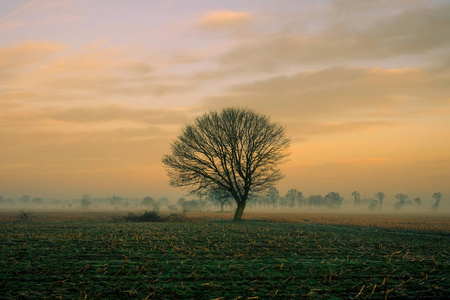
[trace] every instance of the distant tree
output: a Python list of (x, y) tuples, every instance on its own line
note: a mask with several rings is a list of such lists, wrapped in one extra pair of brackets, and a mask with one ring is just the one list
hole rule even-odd
[(257, 199), (257, 203), (258, 201), (260, 207), (268, 207), (272, 205), (272, 204), (271, 200), (267, 197), (267, 192), (266, 194), (262, 194), (258, 195)]
[(20, 197), (20, 201), (24, 203), (29, 203), (31, 201), (31, 197), (28, 195), (24, 195)]
[(41, 198), (35, 198), (31, 201), (35, 204), (42, 204), (43, 203), (43, 199)]
[(400, 193), (395, 196), (398, 201), (394, 206), (398, 209), (402, 207), (407, 203), (406, 201), (408, 197), (409, 196)]
[(114, 195), (114, 197), (113, 195), (110, 199), (110, 204), (115, 205), (117, 205), (121, 203), (122, 201), (122, 197)]
[(92, 196), (89, 194), (84, 194), (82, 197), (82, 199), (84, 199), (88, 200), (92, 202)]
[(278, 189), (276, 187), (272, 187), (270, 188), (269, 188), (266, 194), (266, 196), (269, 202), (272, 204), (273, 208), (275, 208), (276, 204), (279, 199), (280, 198)]
[(277, 166), (286, 159), (291, 139), (285, 137), (285, 128), (270, 121), (269, 117), (255, 112), (249, 109), (237, 108), (227, 108), (220, 111), (212, 111), (197, 118), (183, 129), (182, 134), (171, 144), (171, 154), (164, 156), (162, 160), (167, 169), (171, 185), (188, 188), (191, 194), (201, 193), (213, 186), (217, 186), (228, 192), (236, 202), (237, 206), (233, 220), (241, 220), (249, 195), (267, 190), (284, 177)]
[(184, 198), (180, 198), (178, 202), (177, 203), (181, 208), (183, 212), (188, 212), (201, 211), (204, 203), (200, 202), (202, 201), (194, 200), (185, 200)]
[(379, 204), (379, 200), (373, 199), (372, 200), (374, 201), (370, 201), (370, 199), (368, 199), (369, 204), (368, 208), (370, 209), (368, 210), (375, 210), (377, 207), (380, 208)]
[(338, 193), (334, 192), (329, 192), (324, 198), (324, 202), (326, 206), (330, 207), (335, 208), (340, 206), (342, 202), (342, 198)]
[(380, 208), (383, 204), (383, 201), (385, 197), (385, 194), (383, 192), (379, 192), (375, 194), (376, 199), (377, 199), (380, 206)]
[(211, 202), (219, 204), (221, 208), (221, 212), (224, 212), (224, 205), (229, 204), (232, 198), (231, 197), (228, 191), (221, 189), (216, 186), (212, 186), (208, 192), (207, 197)]
[(285, 196), (286, 201), (287, 200), (289, 208), (290, 207), (295, 207), (296, 205), (300, 205), (304, 204), (304, 198), (302, 192), (301, 192), (296, 189), (290, 189)]
[(157, 205), (160, 207), (166, 206), (167, 208), (170, 204), (169, 199), (165, 197), (161, 197), (163, 198), (159, 198), (157, 201)]
[(416, 205), (417, 206), (423, 205), (422, 204), (421, 198), (418, 197), (414, 199), (414, 202)]
[(285, 207), (289, 206), (288, 205), (288, 201), (287, 200), (284, 196), (280, 196), (278, 200), (279, 205), (284, 208)]
[(439, 192), (435, 193), (432, 196), (435, 201), (435, 202), (432, 207), (432, 208), (437, 210), (439, 207), (440, 202), (441, 200), (442, 194)]
[(0, 202), (4, 202), (4, 198), (0, 195)]
[(152, 197), (148, 196), (147, 196), (143, 198), (141, 202), (141, 205), (146, 206), (153, 206), (155, 202), (155, 201)]
[(358, 206), (360, 203), (360, 193), (356, 191), (354, 191), (353, 190), (352, 195), (354, 198), (354, 202), (355, 206)]
[(324, 200), (323, 196), (319, 195), (310, 195), (308, 198), (308, 204), (312, 206), (323, 206), (325, 204), (325, 200)]
[(84, 209), (88, 208), (91, 204), (91, 201), (87, 199), (83, 199), (85, 198), (81, 199), (81, 205), (83, 209)]
[(183, 197), (180, 197), (177, 201), (177, 205), (181, 207), (182, 208), (184, 204), (186, 201), (187, 200)]

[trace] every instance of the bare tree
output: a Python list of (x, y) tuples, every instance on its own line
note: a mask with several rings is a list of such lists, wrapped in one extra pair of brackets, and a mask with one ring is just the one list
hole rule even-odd
[(407, 201), (408, 196), (400, 193), (395, 196), (398, 200), (398, 202), (393, 206), (398, 209), (402, 207), (403, 205), (407, 204), (407, 203), (406, 199)]
[(437, 209), (439, 208), (439, 204), (442, 196), (443, 195), (439, 192), (432, 194), (433, 199), (435, 199), (435, 202), (432, 207), (433, 209)]
[(385, 194), (383, 192), (379, 192), (375, 194), (375, 196), (377, 199), (381, 208), (382, 204), (383, 206), (383, 201), (385, 197)]
[(24, 203), (29, 203), (31, 201), (31, 197), (28, 195), (24, 195), (20, 197), (20, 201)]
[(318, 207), (322, 206), (326, 206), (326, 203), (324, 197), (321, 195), (312, 195), (308, 196), (308, 203), (309, 205)]
[(274, 209), (276, 205), (276, 203), (279, 199), (280, 198), (278, 189), (276, 187), (273, 187), (269, 188), (266, 194), (267, 199), (272, 203), (273, 207)]
[(340, 206), (342, 202), (343, 199), (338, 193), (334, 192), (330, 192), (324, 197), (324, 201), (326, 206), (335, 208)]
[(355, 206), (360, 205), (360, 193), (356, 191), (354, 191), (353, 190), (352, 195), (354, 198), (354, 202)]
[(208, 192), (207, 196), (210, 201), (214, 202), (219, 203), (221, 208), (221, 212), (224, 212), (224, 208), (225, 204), (229, 203), (230, 199), (231, 199), (231, 195), (227, 190), (221, 189), (216, 186), (213, 186)]
[(238, 108), (227, 108), (220, 111), (212, 111), (196, 118), (193, 122), (187, 125), (171, 146), (171, 154), (163, 156), (162, 162), (166, 167), (172, 186), (188, 188), (191, 194), (203, 194), (209, 190), (211, 186), (215, 186), (226, 191), (233, 197), (237, 204), (234, 220), (241, 220), (249, 194), (261, 192), (270, 188), (284, 176), (277, 167), (288, 155), (287, 151), (291, 142), (285, 135), (285, 128), (271, 121), (268, 117), (248, 109)]
[(414, 202), (416, 206), (418, 206), (422, 205), (422, 203), (421, 198), (418, 197), (414, 199)]
[(300, 205), (304, 204), (304, 198), (302, 192), (301, 192), (296, 189), (290, 189), (285, 196), (285, 199), (287, 199), (289, 207), (294, 207), (297, 205), (301, 206)]

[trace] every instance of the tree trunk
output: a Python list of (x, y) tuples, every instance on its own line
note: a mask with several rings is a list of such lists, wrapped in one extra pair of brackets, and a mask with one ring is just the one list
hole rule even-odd
[(238, 204), (237, 209), (236, 209), (233, 221), (240, 221), (242, 218), (243, 213), (245, 208), (245, 204)]
[(220, 205), (221, 203), (221, 211), (223, 214), (224, 210), (224, 206), (225, 202), (221, 202)]

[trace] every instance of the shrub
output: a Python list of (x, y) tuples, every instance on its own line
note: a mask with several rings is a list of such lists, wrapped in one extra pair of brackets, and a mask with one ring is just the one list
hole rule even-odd
[(34, 213), (31, 211), (25, 212), (27, 211), (21, 210), (20, 209), (18, 216), (17, 214), (17, 219), (22, 220), (28, 220), (34, 218)]
[(126, 216), (123, 218), (127, 221), (138, 222), (161, 222), (165, 221), (165, 218), (160, 215), (158, 211), (149, 211), (145, 210), (142, 214), (138, 214), (130, 213)]

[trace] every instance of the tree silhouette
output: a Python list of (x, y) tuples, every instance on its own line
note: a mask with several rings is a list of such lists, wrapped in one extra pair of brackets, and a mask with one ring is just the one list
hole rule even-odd
[(323, 197), (320, 195), (310, 195), (308, 198), (308, 204), (314, 206), (321, 206), (325, 205), (325, 201)]
[(354, 198), (354, 202), (355, 206), (358, 206), (360, 203), (360, 193), (356, 191), (354, 191), (353, 190), (352, 195)]
[(87, 208), (90, 206), (91, 202), (90, 200), (86, 198), (82, 198), (81, 200), (81, 204), (82, 208), (86, 209)]
[(385, 197), (385, 194), (383, 192), (379, 192), (375, 194), (375, 196), (379, 203), (380, 207), (383, 205), (383, 201)]
[(422, 203), (421, 198), (418, 197), (414, 199), (414, 202), (416, 206), (418, 206), (422, 205)]
[(409, 196), (400, 193), (395, 196), (398, 200), (399, 201), (395, 204), (395, 208), (399, 209), (400, 208), (404, 205), (406, 204), (406, 200), (408, 197)]
[(272, 203), (273, 207), (274, 209), (276, 204), (276, 203), (279, 199), (280, 198), (278, 189), (276, 187), (272, 187), (268, 189), (266, 196), (271, 203)]
[(434, 209), (438, 209), (439, 207), (440, 202), (442, 195), (440, 192), (436, 192), (438, 193), (434, 193), (432, 196), (435, 201), (435, 202), (432, 207)]
[(31, 201), (31, 197), (28, 195), (24, 195), (20, 197), (20, 201), (24, 203), (29, 203)]
[(228, 193), (228, 191), (221, 189), (216, 186), (213, 186), (208, 192), (208, 199), (213, 202), (217, 202), (220, 204), (221, 208), (221, 212), (224, 212), (224, 205), (228, 203), (229, 202), (231, 197), (230, 193)]
[(287, 151), (291, 142), (285, 135), (284, 127), (270, 121), (269, 117), (248, 109), (238, 108), (227, 108), (220, 111), (212, 111), (196, 118), (193, 122), (187, 125), (179, 136), (171, 145), (171, 154), (165, 155), (162, 160), (167, 170), (172, 186), (188, 188), (191, 194), (204, 194), (213, 186), (217, 187), (226, 191), (233, 197), (237, 204), (234, 220), (241, 220), (249, 194), (267, 190), (283, 177), (281, 172), (277, 167), (288, 155)]
[(342, 198), (338, 193), (334, 192), (329, 192), (324, 198), (325, 205), (331, 207), (338, 207), (340, 206), (342, 202)]
[(296, 189), (290, 189), (285, 196), (285, 198), (287, 202), (289, 207), (294, 207), (297, 205), (305, 204), (304, 203), (304, 198), (302, 192), (301, 192)]

